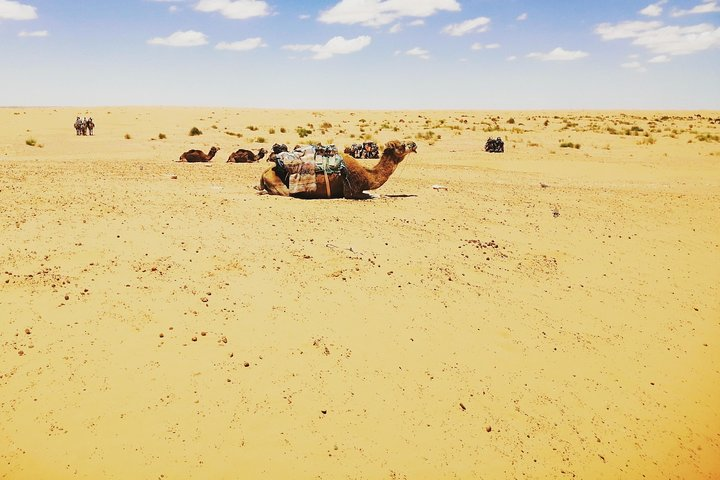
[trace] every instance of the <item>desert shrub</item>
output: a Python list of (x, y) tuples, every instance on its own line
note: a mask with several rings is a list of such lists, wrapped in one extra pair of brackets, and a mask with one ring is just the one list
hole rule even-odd
[(575, 144), (572, 142), (561, 142), (560, 145), (561, 148), (571, 148), (580, 149), (581, 145), (579, 144)]
[(270, 128), (268, 132), (271, 136), (272, 135), (276, 133), (275, 128)]
[(515, 124), (515, 119), (511, 117), (507, 121), (508, 124)]
[(320, 126), (321, 129), (327, 130), (333, 127), (333, 126), (331, 123), (327, 122), (323, 122)]
[(246, 127), (248, 130), (253, 131), (257, 131), (258, 129), (258, 127), (253, 125), (250, 125)]
[(654, 137), (650, 136), (645, 136), (647, 137), (642, 140), (637, 142), (638, 145), (651, 145), (656, 143), (656, 139)]
[(124, 138), (128, 140), (132, 138), (130, 134), (128, 133), (126, 133), (124, 137)]
[(266, 143), (266, 141), (265, 137), (260, 137), (262, 136), (255, 138), (255, 143)]
[(312, 130), (307, 129), (303, 127), (296, 127), (296, 132), (300, 138), (304, 138), (313, 133)]
[(37, 145), (37, 141), (33, 138), (29, 138), (24, 142), (29, 146), (35, 146)]
[(164, 133), (160, 133), (158, 136), (158, 138), (162, 140), (167, 138), (165, 134)]
[(189, 132), (189, 136), (195, 136), (202, 135), (202, 131), (200, 130), (196, 127), (192, 127), (192, 128)]
[(285, 127), (281, 127), (280, 130), (281, 133), (286, 133), (287, 131)]
[(705, 134), (700, 134), (696, 137), (698, 141), (707, 142), (720, 142), (720, 136), (704, 133)]
[(216, 129), (217, 131), (218, 127), (217, 125), (212, 125), (211, 127), (212, 129)]

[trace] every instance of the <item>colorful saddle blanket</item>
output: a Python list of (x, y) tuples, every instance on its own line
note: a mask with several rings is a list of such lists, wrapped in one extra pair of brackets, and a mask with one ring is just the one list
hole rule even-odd
[(275, 161), (278, 174), (285, 179), (291, 194), (303, 192), (314, 192), (317, 188), (316, 175), (322, 174), (326, 175), (335, 174), (341, 174), (345, 166), (342, 158), (335, 150), (324, 147), (318, 148), (313, 145), (297, 148), (291, 152), (281, 152), (275, 155)]

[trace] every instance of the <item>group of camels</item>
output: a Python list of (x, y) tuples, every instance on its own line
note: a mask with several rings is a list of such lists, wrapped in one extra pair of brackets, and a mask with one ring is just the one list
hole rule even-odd
[(74, 123), (74, 127), (78, 136), (82, 135), (84, 136), (88, 134), (92, 136), (94, 133), (94, 129), (95, 125), (93, 121), (92, 117), (80, 119), (79, 115)]
[[(261, 176), (259, 186), (254, 187), (261, 192), (273, 195), (311, 199), (332, 198), (365, 199), (372, 197), (366, 191), (379, 188), (386, 182), (406, 156), (417, 151), (417, 145), (413, 141), (405, 142), (394, 140), (387, 143), (378, 162), (372, 166), (366, 166), (349, 154), (342, 154), (341, 168), (337, 171), (329, 171), (320, 167), (305, 175), (314, 176), (314, 182), (310, 179), (311, 188), (301, 191), (291, 190), (291, 181), (297, 171), (282, 162), (275, 161), (275, 166), (268, 168)], [(266, 155), (267, 151), (262, 147), (257, 154), (248, 150), (240, 149), (230, 154), (227, 162), (242, 163), (250, 163), (258, 161)], [(220, 148), (212, 147), (207, 154), (200, 150), (190, 150), (180, 155), (179, 162), (210, 162)], [(277, 157), (274, 151), (267, 161), (274, 161)]]

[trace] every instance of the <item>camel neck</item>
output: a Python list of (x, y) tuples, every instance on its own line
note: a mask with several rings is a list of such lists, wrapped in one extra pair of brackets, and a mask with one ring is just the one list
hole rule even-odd
[(368, 175), (368, 180), (370, 184), (366, 189), (376, 189), (383, 185), (394, 172), (399, 164), (400, 163), (393, 160), (390, 155), (384, 154), (380, 160), (374, 167), (367, 169)]

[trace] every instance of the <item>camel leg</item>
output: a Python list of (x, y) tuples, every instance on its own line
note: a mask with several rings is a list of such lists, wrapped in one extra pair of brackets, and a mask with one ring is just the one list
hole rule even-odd
[(272, 168), (265, 171), (261, 177), (259, 190), (264, 190), (271, 195), (286, 196), (290, 196), (289, 190), (278, 176)]

